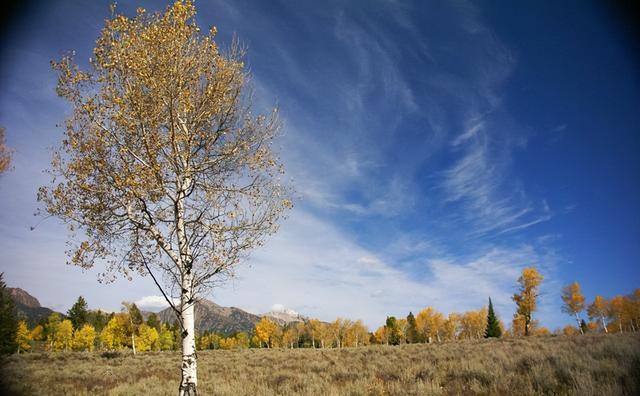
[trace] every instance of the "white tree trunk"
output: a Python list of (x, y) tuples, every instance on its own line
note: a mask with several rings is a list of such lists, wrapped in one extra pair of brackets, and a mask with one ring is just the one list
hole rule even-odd
[(605, 321), (604, 316), (601, 316), (601, 320), (605, 333), (608, 333), (608, 329)]
[(577, 322), (578, 329), (579, 329), (581, 334), (584, 335), (584, 332), (579, 318), (578, 313), (575, 313), (575, 317)]
[[(182, 300), (182, 321), (184, 328), (182, 332), (182, 361), (181, 370), (182, 376), (179, 391), (179, 396), (193, 396), (197, 395), (197, 364), (196, 359), (195, 336), (194, 303), (184, 295), (189, 293), (183, 293)], [(185, 289), (189, 289), (189, 287), (185, 285)]]

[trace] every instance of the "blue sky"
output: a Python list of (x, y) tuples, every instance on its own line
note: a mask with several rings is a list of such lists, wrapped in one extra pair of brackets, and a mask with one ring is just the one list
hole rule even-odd
[[(640, 155), (639, 119), (640, 89), (636, 48), (612, 11), (584, 1), (545, 5), (534, 2), (415, 2), (369, 1), (353, 2), (199, 1), (197, 19), (202, 27), (218, 26), (218, 42), (227, 46), (234, 34), (248, 47), (247, 64), (251, 71), (256, 109), (264, 111), (278, 103), (284, 125), (278, 144), (297, 197), (296, 206), (279, 233), (238, 268), (236, 279), (207, 296), (222, 305), (234, 305), (260, 314), (276, 303), (328, 321), (340, 316), (363, 319), (371, 328), (382, 324), (386, 315), (402, 316), (430, 305), (447, 312), (480, 308), (490, 295), (503, 320), (508, 323), (515, 309), (511, 299), (520, 270), (534, 264), (545, 276), (537, 319), (552, 328), (572, 321), (560, 312), (560, 287), (577, 279), (587, 296), (625, 294), (640, 286)], [(55, 76), (48, 63), (72, 48), (85, 64), (109, 10), (108, 2), (54, 1), (23, 9), (3, 36), (0, 64), (0, 125), (6, 126), (8, 142), (15, 149), (13, 170), (0, 178), (0, 265), (9, 285), (23, 287), (51, 307), (66, 311), (80, 294), (94, 307), (117, 310), (121, 300), (137, 301), (146, 308), (157, 307), (158, 293), (150, 279), (120, 280), (105, 286), (95, 280), (99, 269), (85, 271), (65, 265), (65, 229), (56, 219), (45, 220), (33, 232), (36, 189), (48, 180), (42, 173), (51, 158), (47, 149), (61, 139), (60, 124), (70, 108), (54, 94)], [(160, 2), (120, 2), (117, 8), (129, 16), (138, 5), (157, 11)]]

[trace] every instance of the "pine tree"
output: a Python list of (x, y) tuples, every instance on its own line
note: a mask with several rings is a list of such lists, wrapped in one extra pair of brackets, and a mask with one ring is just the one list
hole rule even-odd
[(589, 328), (587, 324), (584, 319), (581, 319), (580, 324), (580, 328), (583, 335), (589, 331)]
[(419, 333), (418, 333), (416, 320), (412, 312), (411, 311), (407, 317), (407, 331), (406, 337), (407, 343), (416, 343), (420, 342), (419, 337)]
[(0, 273), (0, 354), (6, 354), (15, 353), (17, 346), (15, 341), (18, 327), (17, 313), (16, 312), (14, 303), (10, 296), (3, 279), (4, 273)]
[(491, 298), (489, 298), (489, 305), (487, 317), (487, 325), (485, 333), (485, 338), (493, 337), (498, 338), (502, 336), (502, 330), (499, 323), (497, 316), (495, 314), (492, 303)]
[(391, 316), (386, 319), (386, 327), (388, 334), (388, 341), (390, 345), (399, 345), (401, 340), (400, 333), (397, 323), (397, 319), (393, 316)]
[(67, 314), (73, 325), (74, 329), (78, 330), (86, 323), (88, 322), (89, 313), (88, 310), (88, 304), (82, 296), (79, 296), (76, 302), (67, 313)]

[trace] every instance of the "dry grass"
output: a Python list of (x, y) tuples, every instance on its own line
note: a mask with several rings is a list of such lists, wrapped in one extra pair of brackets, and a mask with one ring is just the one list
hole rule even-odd
[[(199, 390), (202, 395), (424, 395), (640, 395), (640, 336), (626, 335), (594, 335), (570, 337), (549, 337), (470, 341), (426, 345), (378, 346), (337, 350), (263, 350), (199, 351)], [(6, 393), (20, 395), (171, 395), (177, 393), (179, 356), (175, 352), (105, 357), (98, 353), (84, 353), (32, 354), (8, 357), (3, 368)]]

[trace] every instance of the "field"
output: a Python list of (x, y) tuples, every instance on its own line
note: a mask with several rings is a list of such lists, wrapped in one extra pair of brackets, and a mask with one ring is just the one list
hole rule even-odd
[[(564, 336), (452, 342), (441, 344), (420, 344), (397, 346), (375, 346), (345, 349), (326, 349), (201, 351), (199, 355), (199, 390), (201, 395), (448, 395), (640, 395), (640, 337), (636, 334), (592, 335), (569, 337)], [(2, 370), (6, 394), (25, 395), (171, 395), (177, 394), (179, 355), (175, 352), (155, 352), (134, 356), (127, 354), (70, 353), (13, 355), (6, 359)]]

